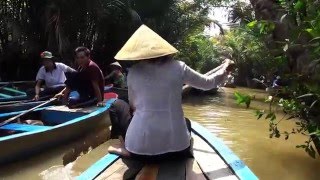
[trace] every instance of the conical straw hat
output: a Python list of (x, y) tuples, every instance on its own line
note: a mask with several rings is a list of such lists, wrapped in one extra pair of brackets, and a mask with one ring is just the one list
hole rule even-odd
[(111, 66), (117, 66), (121, 68), (123, 67), (118, 63), (120, 62), (114, 62), (109, 65)]
[(160, 57), (168, 55), (177, 53), (179, 51), (171, 45), (169, 43), (156, 33), (145, 25), (141, 25), (136, 31), (129, 39), (126, 43), (117, 54), (116, 53), (115, 59), (120, 60), (142, 60)]

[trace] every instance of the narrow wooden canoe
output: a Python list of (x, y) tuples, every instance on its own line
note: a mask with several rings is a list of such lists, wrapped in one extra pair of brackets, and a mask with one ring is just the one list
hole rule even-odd
[[(53, 97), (49, 95), (47, 96), (40, 97), (39, 101), (35, 101), (31, 99), (26, 100), (14, 101), (0, 102), (0, 114), (5, 113), (7, 113), (17, 111), (23, 111), (31, 108), (43, 103), (47, 100), (48, 100)], [(70, 94), (70, 97), (73, 98), (78, 98), (79, 96), (79, 95), (76, 91), (72, 91)], [(105, 99), (109, 99), (107, 97), (111, 95), (112, 96), (114, 96), (114, 94), (110, 93), (106, 93), (106, 94)], [(60, 103), (50, 103), (45, 106), (55, 105), (57, 105)], [(113, 87), (111, 87), (105, 86), (105, 91)]]
[(194, 88), (190, 90), (190, 93), (193, 94), (200, 95), (198, 94), (210, 95), (214, 95), (218, 93), (218, 88), (216, 88), (206, 91), (201, 90), (197, 89), (194, 89)]
[(27, 98), (27, 94), (26, 93), (12, 88), (6, 87), (1, 87), (0, 90), (0, 102), (14, 101), (18, 100), (22, 100)]
[(118, 156), (113, 154), (108, 154), (99, 160), (91, 166), (79, 176), (78, 175), (77, 180), (106, 179), (134, 179), (139, 180), (146, 179), (151, 180), (155, 179), (160, 180), (173, 180), (177, 179), (182, 180), (199, 180), (212, 179), (229, 180), (233, 179), (250, 180), (254, 180), (258, 179), (254, 173), (219, 139), (211, 134), (208, 130), (196, 122), (192, 122), (192, 126), (193, 148), (194, 158), (189, 158), (182, 161), (169, 161), (151, 165), (129, 159), (122, 159)]
[(231, 88), (236, 88), (236, 85), (234, 84), (225, 84), (224, 87)]
[[(1, 164), (28, 157), (28, 156), (53, 146), (60, 144), (78, 137), (102, 125), (110, 125), (110, 121), (108, 113), (108, 110), (115, 98), (106, 100), (106, 107), (94, 107), (74, 109), (70, 109), (65, 106), (52, 106), (38, 109), (31, 113), (22, 117), (21, 121), (26, 120), (41, 120), (45, 125), (35, 125), (12, 123), (0, 127), (0, 147), (1, 151), (0, 156), (0, 164)], [(5, 114), (0, 114), (0, 122), (22, 112), (19, 112), (13, 112)]]

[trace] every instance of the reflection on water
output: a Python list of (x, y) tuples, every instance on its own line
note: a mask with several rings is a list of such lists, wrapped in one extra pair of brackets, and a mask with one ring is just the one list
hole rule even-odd
[[(196, 97), (196, 96), (185, 99), (184, 104), (185, 115), (191, 119), (199, 122), (210, 130), (214, 134), (223, 139), (225, 143), (253, 170), (260, 179), (302, 180), (306, 179), (314, 180), (319, 179), (318, 172), (320, 168), (320, 160), (311, 159), (303, 150), (295, 148), (295, 145), (305, 141), (305, 137), (299, 135), (290, 137), (286, 142), (284, 139), (269, 139), (268, 130), (268, 122), (264, 120), (257, 120), (254, 116), (254, 108), (267, 108), (267, 106), (263, 101), (265, 96), (264, 91), (238, 88), (236, 89), (225, 89), (216, 96)], [(77, 175), (83, 171), (107, 152), (108, 143), (105, 143), (70, 164), (63, 166), (63, 157), (75, 147), (76, 142), (61, 146), (20, 162), (14, 163), (0, 168), (0, 179), (51, 179), (58, 179), (56, 180), (69, 179)], [(252, 102), (252, 109), (246, 109), (235, 104), (233, 93), (235, 90), (248, 93), (255, 96), (256, 100)], [(283, 121), (280, 127), (283, 130), (290, 130), (295, 124), (291, 121)]]

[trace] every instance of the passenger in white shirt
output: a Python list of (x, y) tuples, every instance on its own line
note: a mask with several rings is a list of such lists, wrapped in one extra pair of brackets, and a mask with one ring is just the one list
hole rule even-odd
[[(39, 69), (36, 78), (35, 95), (34, 99), (39, 101), (40, 96), (54, 95), (58, 93), (62, 90), (64, 89), (65, 85), (66, 77), (65, 73), (71, 72), (75, 72), (75, 70), (66, 65), (62, 63), (56, 63), (53, 61), (53, 57), (51, 52), (45, 51), (41, 53), (41, 56), (43, 66)], [(44, 81), (45, 83), (45, 87), (46, 88), (42, 89), (41, 86)]]
[(171, 56), (178, 52), (175, 48), (146, 26), (142, 25), (131, 37), (114, 58), (118, 60), (130, 60), (139, 62), (130, 68), (127, 79), (129, 102), (131, 107), (134, 111), (132, 119), (126, 133), (124, 146), (115, 145), (108, 148), (109, 152), (119, 154), (125, 156), (130, 156), (146, 160), (155, 160), (185, 156), (190, 152), (190, 134), (191, 128), (187, 125), (182, 108), (182, 88), (184, 84), (200, 89), (209, 90), (223, 84), (228, 74), (233, 68), (233, 61), (227, 59), (217, 72), (208, 76), (203, 75), (193, 70), (183, 62), (174, 60)]

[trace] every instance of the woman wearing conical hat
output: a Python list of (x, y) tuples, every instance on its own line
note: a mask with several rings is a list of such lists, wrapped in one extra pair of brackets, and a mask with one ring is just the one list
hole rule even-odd
[(119, 62), (114, 62), (109, 65), (112, 70), (112, 72), (108, 74), (105, 78), (107, 81), (111, 81), (112, 82), (114, 87), (121, 88), (126, 88), (126, 80), (125, 76), (122, 71), (122, 67)]
[(154, 160), (172, 157), (183, 157), (190, 153), (190, 124), (185, 120), (182, 108), (182, 88), (185, 83), (198, 89), (209, 90), (223, 84), (229, 72), (232, 69), (233, 61), (227, 59), (218, 72), (208, 76), (203, 75), (192, 69), (183, 62), (172, 59), (172, 55), (178, 52), (174, 47), (146, 26), (142, 25), (131, 37), (117, 54), (115, 57), (118, 61), (136, 61), (137, 63), (130, 68), (127, 79), (129, 101), (131, 107), (134, 111), (132, 120), (127, 130), (124, 145), (119, 147), (114, 146), (109, 148), (109, 152), (119, 154), (125, 156), (130, 156), (144, 159), (145, 160)]

